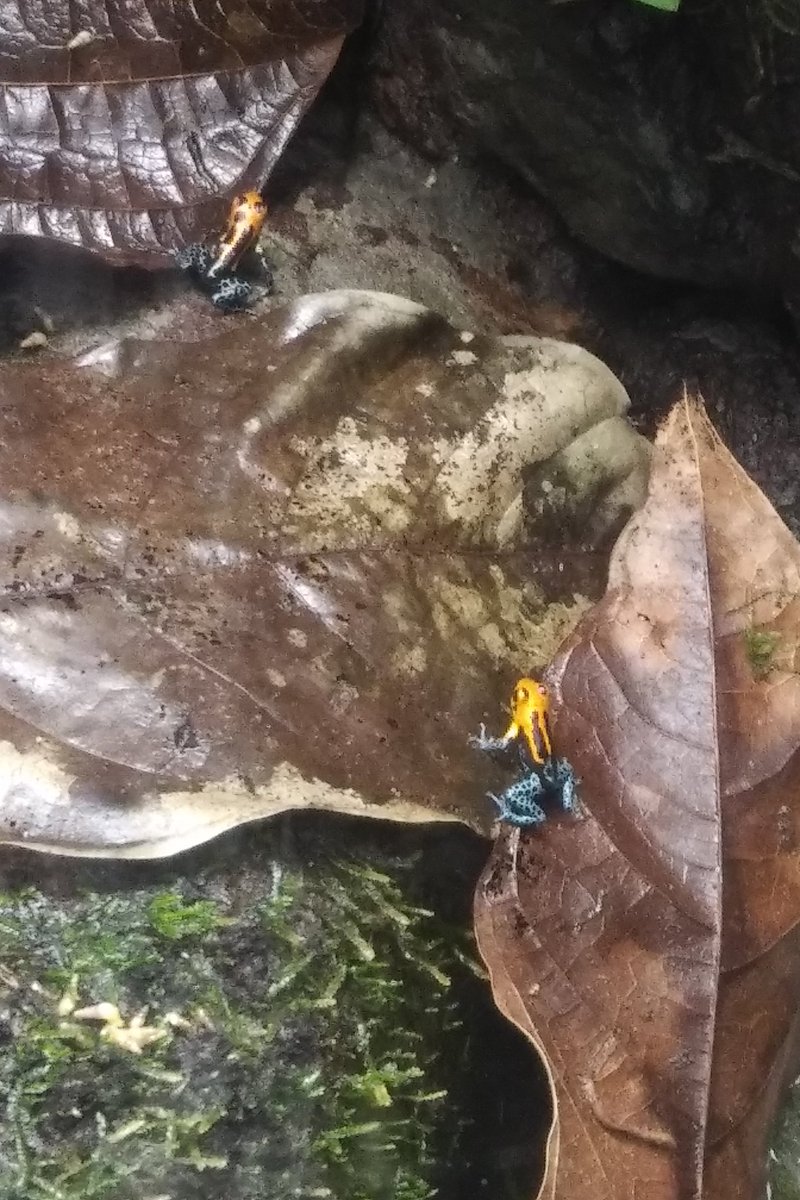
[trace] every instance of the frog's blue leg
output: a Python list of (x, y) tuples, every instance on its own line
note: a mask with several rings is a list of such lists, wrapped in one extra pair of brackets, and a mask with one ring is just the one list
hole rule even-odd
[(505, 749), (510, 743), (511, 739), (504, 737), (487, 737), (485, 724), (481, 724), (479, 734), (470, 736), (468, 740), (470, 745), (482, 751), (489, 751)]
[(219, 278), (216, 286), (211, 294), (212, 301), (216, 307), (224, 311), (236, 311), (248, 308), (253, 300), (253, 288), (248, 282), (230, 273)]
[(567, 812), (574, 813), (578, 812), (578, 782), (574, 770), (569, 761), (563, 758), (552, 758), (545, 764), (542, 773), (547, 784), (558, 796), (562, 809)]
[(175, 252), (175, 260), (179, 268), (204, 277), (210, 268), (213, 258), (211, 251), (207, 246), (195, 243), (186, 246)]
[(498, 807), (500, 819), (516, 826), (530, 826), (542, 823), (546, 820), (546, 813), (535, 801), (542, 795), (544, 789), (541, 781), (536, 774), (529, 774), (508, 787), (499, 797), (489, 792), (490, 797)]

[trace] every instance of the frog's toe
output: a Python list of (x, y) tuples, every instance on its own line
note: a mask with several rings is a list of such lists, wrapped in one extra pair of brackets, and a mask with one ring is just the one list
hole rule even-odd
[(253, 288), (247, 281), (233, 276), (226, 276), (221, 278), (211, 295), (212, 301), (216, 307), (223, 311), (240, 311), (249, 307), (253, 300)]
[(486, 727), (482, 722), (477, 735), (470, 735), (468, 740), (469, 745), (477, 749), (486, 749), (488, 744), (493, 740), (487, 736)]
[(186, 246), (175, 252), (175, 260), (178, 268), (200, 275), (205, 275), (211, 266), (212, 256), (208, 248), (202, 245), (195, 243)]
[(562, 785), (561, 792), (561, 804), (564, 811), (578, 815), (580, 812), (580, 807), (578, 797), (578, 781), (572, 773), (569, 778), (565, 779)]
[(262, 257), (259, 261), (259, 285), (267, 294), (271, 294), (274, 290), (274, 275), (271, 267), (268, 261)]
[(485, 724), (481, 724), (479, 734), (470, 736), (469, 743), (473, 747), (483, 751), (489, 751), (505, 749), (508, 744), (508, 740), (504, 737), (491, 737), (487, 736)]

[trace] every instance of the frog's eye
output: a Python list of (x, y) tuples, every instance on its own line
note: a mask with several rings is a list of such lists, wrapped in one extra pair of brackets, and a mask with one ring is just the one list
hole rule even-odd
[(548, 688), (544, 684), (539, 684), (537, 687), (538, 694), (542, 697), (547, 697), (549, 694)]
[(529, 699), (529, 694), (527, 688), (523, 686), (518, 686), (515, 692), (514, 700), (518, 703), (523, 703)]
[(266, 206), (263, 196), (258, 191), (249, 191), (242, 194), (237, 198), (241, 204), (246, 206), (251, 209), (258, 211), (263, 211)]

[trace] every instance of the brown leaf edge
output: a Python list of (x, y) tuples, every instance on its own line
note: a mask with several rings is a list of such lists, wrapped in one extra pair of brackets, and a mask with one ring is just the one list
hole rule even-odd
[[(790, 720), (771, 719), (785, 708), (787, 677), (798, 701), (796, 671), (798, 630), (797, 606), (800, 548), (761, 492), (729, 454), (714, 431), (701, 403), (684, 396), (683, 404), (676, 405), (659, 433), (657, 461), (663, 474), (670, 434), (682, 429), (695, 443), (697, 484), (702, 493), (700, 456), (706, 454), (705, 467), (723, 479), (723, 488), (747, 511), (744, 520), (752, 523), (751, 538), (737, 541), (740, 530), (728, 528), (729, 513), (722, 504), (711, 516), (717, 521), (716, 535), (723, 547), (706, 574), (719, 586), (724, 564), (738, 555), (740, 544), (752, 549), (753, 537), (768, 527), (777, 551), (778, 567), (772, 562), (774, 596), (758, 595), (750, 618), (756, 627), (773, 624), (792, 635), (783, 654), (783, 686), (771, 687), (772, 697), (762, 689), (755, 698), (758, 713), (753, 717), (754, 698), (740, 685), (744, 655), (741, 616), (726, 593), (713, 615), (715, 672), (720, 654), (725, 664), (714, 711), (722, 726), (730, 725), (739, 706), (747, 735), (733, 742), (732, 762), (720, 762), (719, 772), (723, 803), (730, 814), (732, 804), (753, 792), (757, 814), (749, 824), (727, 818), (723, 826), (725, 923), (722, 934), (719, 1013), (742, 1034), (764, 1015), (751, 977), (762, 956), (773, 971), (770, 999), (776, 1018), (789, 1028), (745, 1041), (740, 1058), (723, 1072), (717, 1059), (719, 1028), (714, 1040), (714, 1075), (724, 1074), (710, 1080), (711, 1109), (697, 1131), (702, 1133), (705, 1155), (693, 1163), (679, 1164), (672, 1181), (675, 1189), (658, 1195), (694, 1196), (755, 1197), (762, 1193), (767, 1134), (783, 1092), (795, 1074), (800, 1052), (800, 1021), (796, 1001), (799, 974), (800, 875), (795, 840), (786, 835), (785, 805), (779, 788), (770, 786), (779, 760), (785, 763), (797, 749), (798, 732)], [(521, 831), (501, 832), (475, 894), (475, 930), (479, 948), (487, 967), (496, 1004), (535, 1046), (549, 1077), (554, 1115), (547, 1142), (544, 1176), (537, 1200), (552, 1200), (556, 1196), (561, 1128), (553, 1069), (517, 986), (492, 946), (486, 892), (498, 885), (512, 904)], [(765, 873), (771, 877), (777, 843), (777, 869), (784, 884), (791, 877), (780, 918), (768, 912), (765, 930), (743, 910), (742, 889), (755, 896), (763, 895)], [(771, 1057), (766, 1077), (753, 1075), (754, 1051), (749, 1041), (770, 1045)], [(742, 782), (743, 769), (760, 737), (765, 770), (760, 776), (749, 758), (752, 779)], [(751, 1108), (736, 1112), (736, 1086), (731, 1086), (738, 1073), (746, 1076), (745, 1097)], [(604, 1191), (600, 1179), (597, 1191), (590, 1185), (587, 1193), (618, 1196), (640, 1194), (632, 1178), (623, 1191)], [(519, 912), (517, 934), (535, 938), (535, 930), (525, 923), (524, 910)], [(592, 627), (591, 612), (566, 643), (574, 649), (584, 626)], [(762, 565), (756, 552), (747, 565), (758, 575)], [(646, 508), (658, 483), (659, 468), (654, 469)], [(562, 648), (554, 660), (562, 669), (570, 654)], [(794, 1014), (785, 1011), (787, 995), (795, 995)], [(551, 680), (559, 690), (558, 670), (551, 671)], [(653, 1145), (660, 1139), (658, 1127), (651, 1130)], [(622, 546), (636, 516), (617, 544)], [(548, 836), (541, 830), (531, 836)], [(713, 460), (718, 453), (723, 465)]]
[(158, 9), (136, 0), (112, 24), (101, 0), (90, 0), (79, 13), (59, 0), (51, 0), (44, 25), (27, 10), (26, 0), (9, 0), (0, 19), (0, 88), (5, 116), (0, 129), (0, 236), (6, 241), (20, 237), (60, 242), (86, 250), (114, 265), (163, 266), (171, 251), (216, 229), (232, 194), (246, 187), (264, 188), (289, 139), (336, 62), (345, 36), (361, 23), (362, 0), (258, 0), (244, 13), (234, 0), (224, 0), (202, 18), (192, 7)]

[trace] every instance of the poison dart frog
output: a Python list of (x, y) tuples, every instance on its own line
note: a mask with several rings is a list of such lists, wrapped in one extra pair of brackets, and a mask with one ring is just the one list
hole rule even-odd
[(215, 306), (224, 311), (242, 310), (250, 306), (255, 298), (253, 285), (243, 275), (252, 273), (252, 266), (256, 266), (267, 292), (271, 290), (273, 280), (270, 267), (258, 249), (258, 240), (267, 216), (266, 202), (258, 191), (248, 191), (235, 197), (232, 203), (226, 227), (217, 240), (209, 244), (192, 244), (176, 252), (176, 263), (209, 295)]
[(578, 781), (569, 760), (553, 756), (549, 719), (550, 692), (542, 682), (523, 677), (517, 683), (512, 694), (510, 707), (511, 721), (504, 735), (498, 738), (487, 737), (484, 724), (478, 736), (470, 737), (470, 744), (483, 751), (502, 751), (516, 741), (521, 765), (520, 777), (498, 796), (488, 793), (498, 809), (500, 820), (522, 827), (540, 824), (546, 820), (546, 812), (539, 801), (555, 800), (565, 812), (576, 812)]

